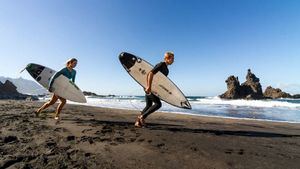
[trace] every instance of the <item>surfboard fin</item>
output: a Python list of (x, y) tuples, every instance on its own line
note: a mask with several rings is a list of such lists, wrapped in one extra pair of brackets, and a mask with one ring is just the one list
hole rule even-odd
[(187, 101), (183, 101), (185, 102), (181, 102), (182, 109), (183, 108), (188, 109), (192, 109), (192, 108), (189, 102)]
[(31, 64), (27, 64), (29, 65), (25, 65), (27, 66), (19, 72), (21, 73), (26, 69), (31, 66)]
[(26, 67), (19, 72), (22, 73), (26, 68)]

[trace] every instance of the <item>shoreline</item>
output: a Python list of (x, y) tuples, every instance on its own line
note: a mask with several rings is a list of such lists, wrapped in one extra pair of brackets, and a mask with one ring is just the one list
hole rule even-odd
[(35, 117), (33, 111), (44, 103), (39, 102), (0, 100), (0, 168), (12, 167), (19, 168), (126, 168), (144, 168), (148, 169), (167, 168), (173, 169), (192, 168), (216, 169), (243, 168), (250, 169), (257, 168), (272, 169), (281, 168), (298, 169), (300, 157), (300, 125), (298, 124), (254, 121), (206, 117), (167, 113), (154, 113), (146, 119), (147, 128), (135, 128), (133, 123), (139, 111), (103, 108), (81, 105), (65, 105), (61, 115), (62, 119), (58, 124), (53, 118), (53, 113), (57, 105), (51, 107), (42, 113), (39, 117)]
[[(300, 121), (290, 121), (276, 120), (262, 119), (246, 118), (230, 117), (222, 116), (206, 115), (190, 113), (185, 112), (167, 111), (162, 111), (158, 110), (158, 111), (154, 113), (158, 113), (175, 114), (186, 115), (195, 116), (204, 117), (221, 118), (227, 119), (240, 120), (258, 121), (266, 122), (283, 123), (300, 124)], [(88, 106), (102, 108), (115, 109), (131, 111), (139, 111), (141, 110), (137, 110), (128, 108), (124, 108), (106, 107), (102, 107), (95, 105), (85, 105), (80, 103), (76, 103), (72, 102), (73, 103), (68, 103), (66, 104), (75, 105)], [(40, 102), (46, 102), (44, 101), (37, 101)], [(141, 109), (142, 111), (142, 108)]]

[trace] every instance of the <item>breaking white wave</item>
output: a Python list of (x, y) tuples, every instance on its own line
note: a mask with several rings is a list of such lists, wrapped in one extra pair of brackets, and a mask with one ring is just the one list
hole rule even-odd
[[(263, 120), (270, 121), (276, 121), (293, 122), (300, 123), (300, 99), (289, 99), (267, 100), (224, 100), (217, 97), (189, 97), (189, 100), (192, 106), (193, 110), (180, 109), (163, 102), (163, 106), (159, 111), (175, 113), (217, 117), (245, 119)], [(141, 111), (145, 105), (144, 96), (110, 96), (108, 97), (87, 97), (87, 103), (81, 105), (87, 105), (91, 106), (111, 108), (128, 109), (138, 110)], [(75, 104), (79, 104), (77, 103), (68, 101), (68, 103)]]
[[(300, 108), (300, 100), (299, 103), (294, 103), (288, 102), (288, 100), (287, 99), (271, 100), (225, 100), (221, 99), (218, 97), (214, 97), (212, 98), (201, 98), (196, 100), (198, 101), (193, 102), (194, 104), (209, 105), (225, 105), (238, 106), (257, 107), (262, 107), (268, 108), (277, 107), (296, 108)], [(291, 100), (293, 99), (288, 99)]]

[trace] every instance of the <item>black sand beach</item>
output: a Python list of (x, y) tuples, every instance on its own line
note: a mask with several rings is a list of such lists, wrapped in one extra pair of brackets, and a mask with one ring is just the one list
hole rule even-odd
[(147, 119), (148, 128), (135, 128), (133, 123), (138, 112), (134, 111), (92, 107), (75, 105), (67, 105), (62, 112), (62, 119), (58, 124), (53, 118), (54, 106), (42, 113), (40, 117), (35, 117), (33, 112), (44, 103), (38, 102), (33, 102), (5, 100), (0, 102), (0, 168), (111, 168), (150, 168), (157, 169), (161, 168), (180, 169), (184, 168), (215, 169), (234, 169), (243, 168), (252, 169), (256, 168), (267, 169), (298, 169), (300, 165), (300, 124), (227, 119), (160, 113), (155, 113)]

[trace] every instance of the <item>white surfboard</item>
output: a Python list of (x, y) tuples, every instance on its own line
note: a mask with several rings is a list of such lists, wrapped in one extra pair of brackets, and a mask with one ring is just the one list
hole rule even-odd
[[(166, 102), (170, 104), (180, 108), (191, 109), (191, 106), (189, 102), (182, 92), (170, 79), (160, 72), (158, 72), (154, 75), (151, 89), (153, 94), (157, 96)], [(147, 75), (153, 68), (153, 66), (144, 60), (136, 56), (129, 53), (124, 52), (119, 55), (119, 59), (121, 63), (125, 69), (132, 77), (135, 80), (144, 88), (146, 88), (147, 84)]]
[[(82, 103), (86, 103), (86, 99), (83, 93), (76, 84), (71, 81), (66, 77), (62, 75), (61, 75), (55, 79), (52, 86), (53, 88), (53, 93), (61, 97), (71, 101)], [(27, 65), (26, 69), (33, 78), (41, 85), (47, 89), (49, 88), (49, 83), (51, 79), (51, 78), (56, 72), (54, 70), (44, 66), (37, 64), (31, 63)]]

